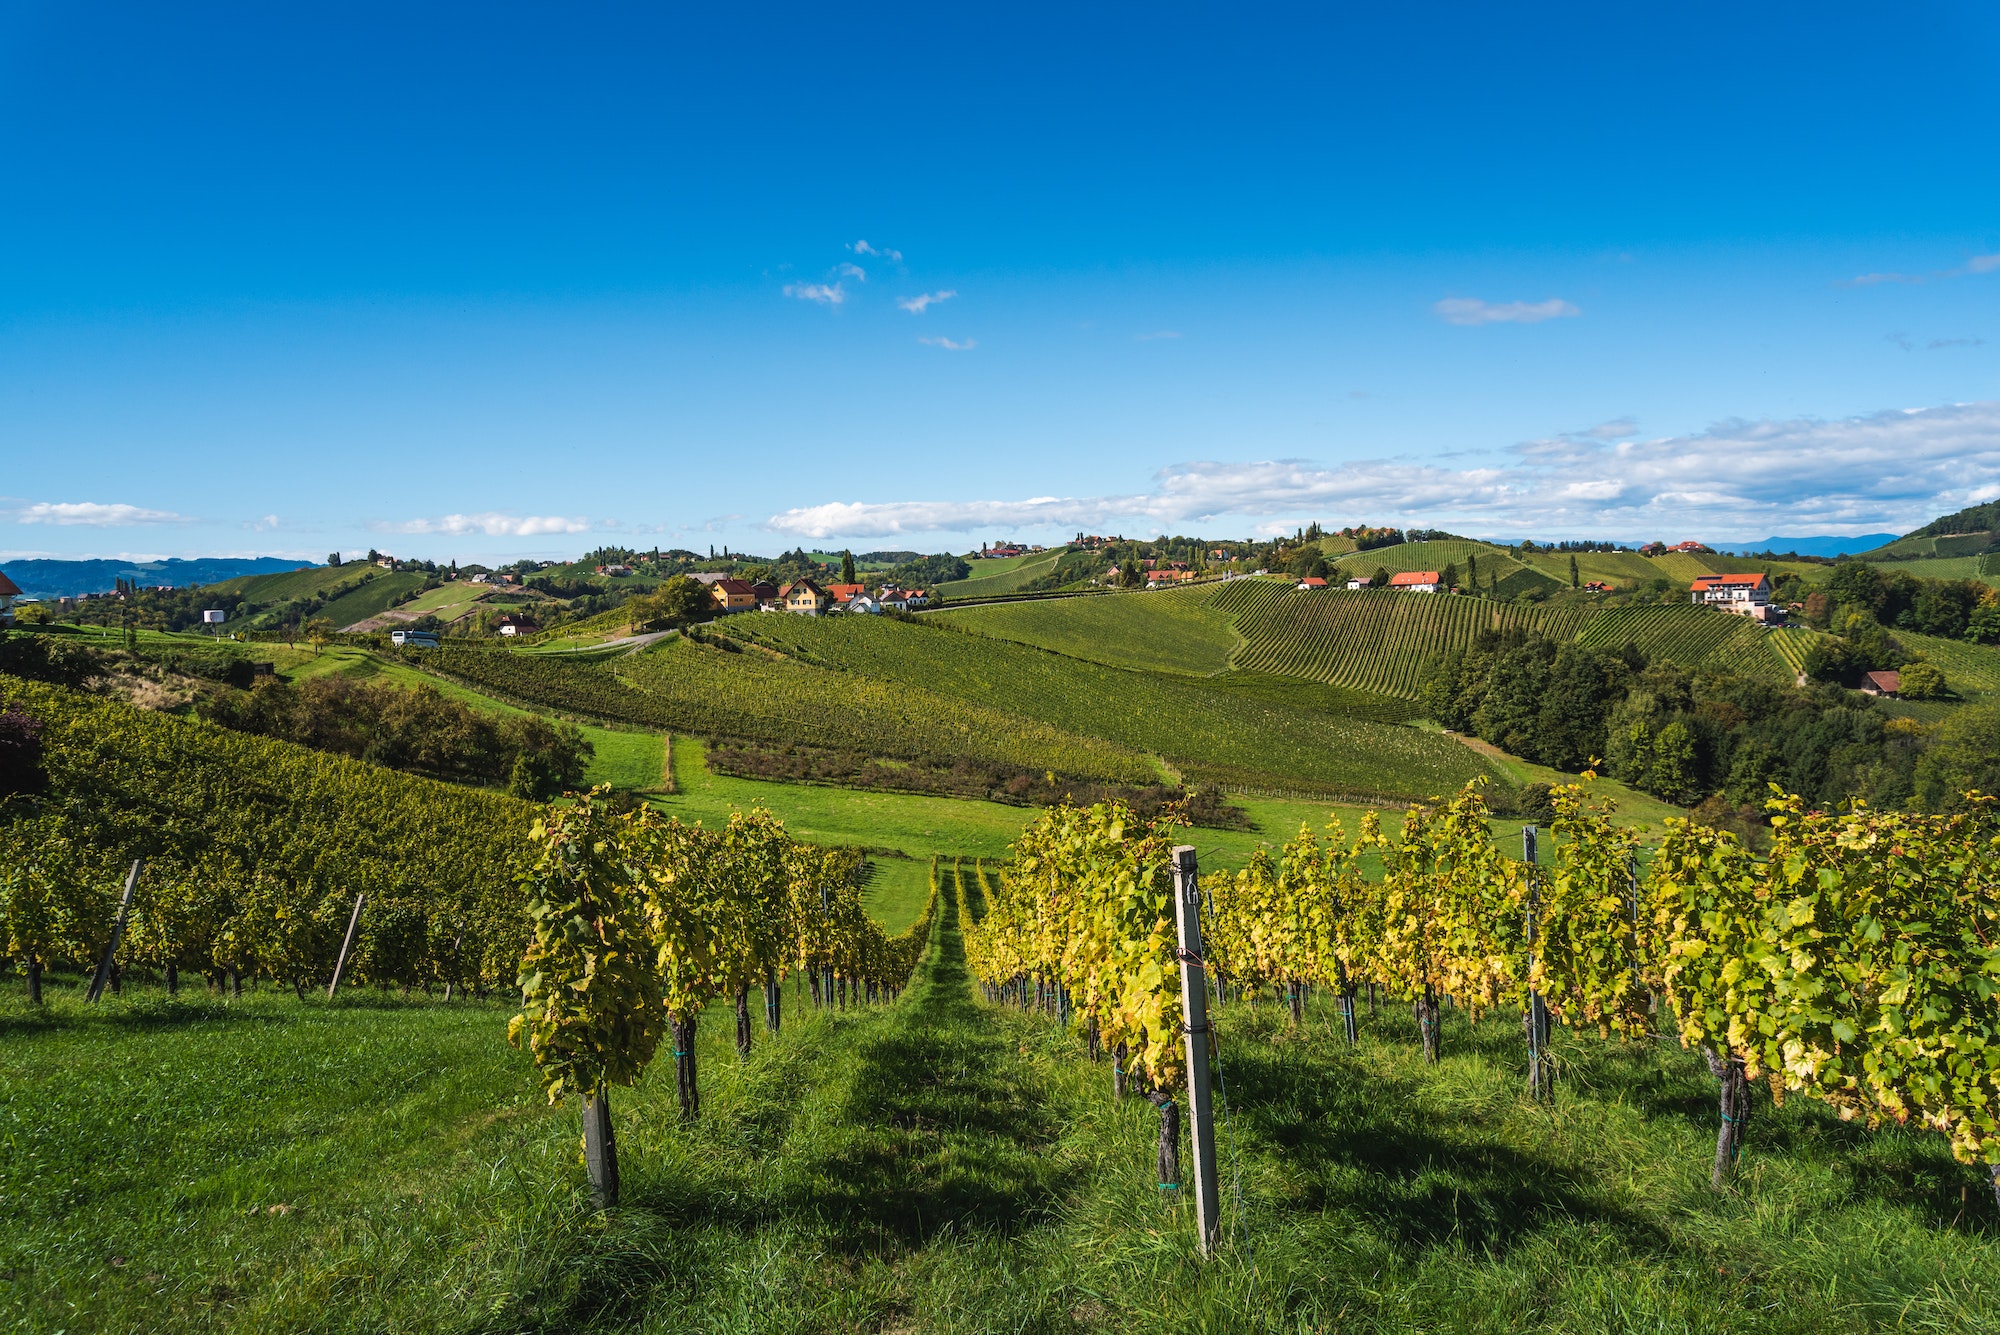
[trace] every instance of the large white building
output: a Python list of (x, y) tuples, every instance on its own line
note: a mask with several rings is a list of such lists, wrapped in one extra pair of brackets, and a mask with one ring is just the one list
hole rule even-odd
[(1721, 574), (1697, 577), (1691, 584), (1691, 600), (1698, 605), (1712, 606), (1724, 611), (1748, 616), (1761, 622), (1782, 621), (1782, 611), (1770, 606), (1770, 584), (1763, 574)]

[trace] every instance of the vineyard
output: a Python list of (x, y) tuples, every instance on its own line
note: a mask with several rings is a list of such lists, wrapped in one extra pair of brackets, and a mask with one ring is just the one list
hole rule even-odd
[(1680, 603), (1608, 608), (1588, 618), (1576, 638), (1580, 644), (1616, 652), (1627, 644), (1635, 644), (1650, 662), (1671, 662), (1686, 668), (1715, 668), (1746, 676), (1785, 683), (1792, 677), (1781, 654), (1774, 651), (1775, 634), (1745, 618)]
[[(2000, 818), (1982, 799), (1957, 815), (1807, 812), (1797, 797), (1773, 801), (1776, 842), (1767, 861), (1752, 857), (1735, 836), (1674, 819), (1642, 879), (1631, 831), (1614, 826), (1578, 784), (1555, 791), (1554, 863), (1543, 871), (1529, 830), (1525, 860), (1501, 853), (1475, 785), (1447, 804), (1410, 809), (1393, 841), (1371, 816), (1355, 839), (1309, 831), (1232, 875), (1210, 876), (1199, 901), (1202, 974), (1217, 1000), (1275, 990), (1300, 1026), (1308, 988), (1329, 993), (1351, 1048), (1363, 993), (1409, 1002), (1425, 1062), (1441, 1060), (1443, 1007), (1523, 1016), (1525, 1086), (1532, 1100), (1551, 1100), (1561, 1073), (1552, 1056), (1553, 1024), (1638, 1041), (1658, 1034), (1700, 1051), (1719, 1086), (1719, 1129), (1710, 1178), (1718, 1189), (1731, 1183), (1753, 1125), (1752, 1083), (1822, 1101), (1846, 1119), (1922, 1126), (1945, 1136), (1959, 1162), (1983, 1166), (2000, 1209)], [(1169, 829), (1139, 825), (1120, 807), (1047, 811), (1026, 830), (976, 926), (965, 928), (967, 960), (992, 997), (1035, 1005), (1078, 1034), (1092, 1055), (1113, 1051), (1113, 1086), (1170, 1091), (1186, 1082), (1181, 1040), (1192, 1006), (1177, 975)], [(1369, 854), (1386, 870), (1378, 881), (1362, 874)]]
[[(979, 702), (948, 698), (916, 682), (903, 685), (826, 671), (809, 663), (674, 639), (613, 663), (574, 662), (564, 656), (471, 650), (430, 655), (420, 660), (427, 666), (511, 697), (566, 711), (713, 737), (733, 737), (854, 749), (948, 768), (963, 758), (1112, 782), (1143, 783), (1156, 779), (1157, 771), (1142, 755), (1097, 738), (1064, 733), (1051, 725)], [(761, 618), (801, 622), (803, 618)]]
[(1245, 642), (1235, 662), (1244, 669), (1322, 681), (1353, 689), (1403, 697), (1415, 696), (1433, 659), (1453, 648), (1469, 648), (1481, 631), (1519, 629), (1558, 639), (1572, 638), (1589, 613), (1573, 607), (1505, 604), (1470, 598), (1402, 594), (1379, 590), (1282, 591), (1275, 597), (1262, 591), (1261, 582), (1246, 581), (1226, 586), (1216, 594), (1216, 606), (1232, 613)]
[(989, 636), (1032, 645), (1082, 660), (1139, 670), (1207, 676), (1227, 671), (1236, 639), (1227, 615), (1212, 605), (1212, 585), (1168, 590), (1140, 591), (1093, 598), (1018, 602), (943, 611), (939, 617)]
[(1486, 768), (1482, 760), (1449, 740), (1412, 729), (1276, 706), (1248, 692), (1217, 691), (1202, 682), (1160, 674), (1120, 670), (1005, 641), (971, 635), (926, 622), (912, 624), (873, 618), (757, 617), (732, 623), (732, 629), (800, 661), (832, 669), (859, 688), (868, 683), (896, 683), (899, 690), (927, 689), (954, 698), (953, 710), (989, 705), (1076, 736), (1158, 753), (1192, 779), (1213, 783), (1284, 786), (1319, 791), (1421, 796), (1456, 786)]

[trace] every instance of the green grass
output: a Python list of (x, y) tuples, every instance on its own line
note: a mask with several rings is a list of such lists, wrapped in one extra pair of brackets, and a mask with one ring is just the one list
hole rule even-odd
[[(1084, 734), (1018, 709), (1018, 700), (963, 694), (955, 683), (921, 675), (924, 665), (913, 661), (896, 671), (847, 672), (754, 649), (734, 653), (677, 639), (614, 662), (606, 669), (640, 689), (656, 717), (679, 731), (835, 747), (946, 765), (963, 757), (1038, 771), (1130, 782), (1149, 782), (1158, 772), (1139, 743)], [(792, 645), (801, 628), (906, 626), (872, 618), (815, 618), (763, 614), (739, 618), (720, 628), (723, 633)], [(1014, 646), (941, 631), (919, 633), (1006, 650)], [(564, 665), (554, 659), (542, 661), (549, 672), (560, 673)]]
[(345, 628), (384, 612), (402, 596), (422, 588), (427, 576), (420, 572), (385, 572), (378, 572), (378, 577), (328, 603), (314, 615), (327, 618), (336, 628)]
[(1240, 693), (1218, 692), (1187, 678), (1112, 668), (1024, 645), (957, 632), (927, 619), (915, 624), (875, 618), (759, 617), (745, 622), (740, 631), (779, 650), (840, 670), (855, 682), (891, 682), (958, 698), (966, 706), (992, 706), (1060, 730), (1163, 756), (1180, 772), (1205, 782), (1307, 788), (1327, 793), (1433, 795), (1486, 771), (1484, 763), (1448, 741), (1413, 729), (1292, 709)]
[(986, 635), (1033, 645), (1077, 658), (1113, 666), (1205, 676), (1226, 671), (1237, 640), (1228, 615), (1210, 605), (1211, 585), (1189, 588), (974, 607), (936, 614)]
[(1058, 546), (1042, 553), (1033, 553), (1011, 558), (974, 560), (970, 562), (972, 573), (967, 579), (940, 584), (930, 592), (951, 599), (987, 597), (1015, 592), (1036, 579), (1053, 571), (1066, 550)]
[(785, 1032), (739, 1060), (714, 1008), (698, 1032), (705, 1116), (682, 1123), (664, 1064), (612, 1098), (625, 1199), (608, 1218), (587, 1210), (574, 1109), (543, 1105), (525, 1059), (502, 1042), (506, 1007), (358, 997), (337, 1006), (265, 995), (234, 1003), (132, 996), (88, 1013), (66, 997), (32, 1017), (13, 993), (0, 1000), (0, 1095), (10, 1143), (0, 1173), (12, 1225), (0, 1238), (0, 1298), (22, 1329), (116, 1331), (1148, 1332), (1793, 1332), (1988, 1331), (2000, 1323), (2000, 1224), (1982, 1173), (1953, 1164), (1935, 1135), (1844, 1123), (1804, 1098), (1755, 1113), (1737, 1190), (1717, 1195), (1705, 1184), (1715, 1131), (1713, 1084), (1698, 1060), (1671, 1044), (1621, 1045), (1559, 1031), (1560, 1096), (1549, 1111), (1522, 1102), (1519, 1023), (1446, 1012), (1441, 1064), (1424, 1068), (1403, 1006), (1362, 1017), (1362, 1046), (1346, 1050), (1318, 998), (1301, 1033), (1286, 1033), (1278, 1006), (1233, 1003), (1219, 1012), (1225, 1245), (1211, 1261), (1196, 1259), (1188, 1207), (1154, 1187), (1155, 1113), (1142, 1100), (1111, 1101), (1108, 1070), (1042, 1017), (976, 1001), (949, 906), (926, 967), (897, 1006), (812, 1014), (788, 987)]

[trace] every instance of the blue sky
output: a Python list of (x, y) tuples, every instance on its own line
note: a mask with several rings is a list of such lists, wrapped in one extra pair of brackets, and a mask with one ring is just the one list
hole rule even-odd
[(1008, 535), (1274, 532), (1307, 521), (1425, 524), (1473, 534), (1729, 540), (1902, 529), (2000, 490), (2000, 16), (1975, 4), (1499, 6), (820, 6), (0, 6), (0, 556), (388, 551), (465, 560), (631, 546), (939, 548)]

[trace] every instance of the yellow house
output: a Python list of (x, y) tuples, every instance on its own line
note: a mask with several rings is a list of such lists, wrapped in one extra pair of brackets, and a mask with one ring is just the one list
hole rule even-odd
[(740, 579), (726, 578), (711, 584), (712, 595), (720, 610), (726, 613), (754, 609), (757, 604), (756, 594), (751, 584)]
[(831, 595), (809, 580), (802, 580), (790, 586), (785, 596), (785, 605), (788, 611), (805, 615), (818, 615), (823, 613), (834, 603)]

